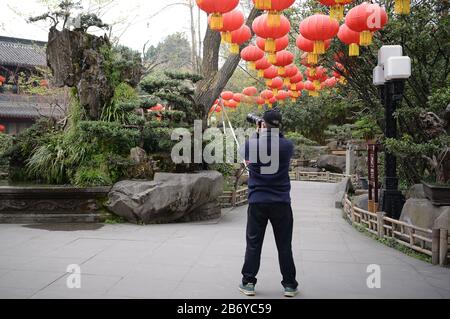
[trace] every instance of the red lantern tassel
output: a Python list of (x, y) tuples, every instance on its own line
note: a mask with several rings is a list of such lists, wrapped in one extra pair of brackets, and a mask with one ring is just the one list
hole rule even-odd
[(276, 54), (274, 53), (269, 53), (268, 56), (268, 62), (272, 64), (276, 63)]
[(256, 66), (255, 67), (255, 62), (254, 61), (250, 61), (249, 63), (248, 61), (248, 66), (250, 70), (255, 70)]
[(318, 55), (313, 53), (308, 53), (307, 57), (307, 61), (309, 65), (310, 64), (314, 65), (318, 63)]
[(211, 16), (210, 24), (210, 28), (213, 30), (219, 30), (223, 28), (223, 18), (222, 14), (218, 13), (213, 13)]
[(314, 41), (314, 49), (313, 53), (318, 55), (326, 53), (325, 52), (325, 45), (324, 41)]
[(355, 43), (351, 43), (353, 44), (350, 44), (349, 49), (349, 56), (353, 57), (355, 56), (359, 56), (360, 52), (359, 49), (359, 45)]
[(275, 52), (276, 48), (275, 40), (270, 38), (269, 38), (265, 40), (265, 52), (267, 52), (271, 53)]
[(362, 31), (360, 35), (360, 45), (363, 46), (368, 46), (373, 43), (372, 42), (373, 35), (371, 31)]
[(239, 54), (239, 45), (235, 43), (232, 43), (230, 49), (230, 53), (235, 55)]
[(270, 11), (268, 15), (268, 26), (271, 27), (279, 27), (281, 23), (281, 21), (280, 14), (276, 11)]

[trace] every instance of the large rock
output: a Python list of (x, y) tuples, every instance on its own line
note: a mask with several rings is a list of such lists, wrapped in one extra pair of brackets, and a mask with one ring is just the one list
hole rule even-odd
[(346, 164), (346, 157), (344, 156), (328, 155), (324, 155), (320, 156), (317, 162), (317, 167), (324, 169), (327, 171), (335, 173), (339, 173), (341, 174), (345, 172)]
[(121, 181), (114, 185), (108, 196), (109, 199), (107, 205), (108, 209), (117, 215), (124, 217), (130, 222), (147, 224), (154, 223), (167, 223), (171, 222), (201, 220), (216, 218), (220, 217), (220, 208), (218, 205), (218, 197), (223, 193), (223, 178), (221, 174), (215, 171), (205, 171), (193, 174), (156, 173), (153, 181), (143, 181), (133, 180)]
[(449, 218), (450, 214), (450, 206), (435, 206), (427, 199), (413, 198), (409, 198), (406, 202), (403, 208), (400, 220), (413, 225), (424, 228), (430, 229), (437, 228), (441, 228), (450, 229), (450, 222)]
[(340, 182), (336, 184), (335, 197), (335, 207), (338, 208), (343, 208), (343, 202), (346, 194), (350, 193), (354, 191), (354, 188), (350, 178), (346, 177)]
[(426, 199), (426, 196), (424, 191), (423, 184), (418, 184), (414, 185), (407, 191), (405, 196), (407, 200), (408, 199), (412, 198), (421, 199)]
[(361, 194), (363, 195), (354, 196), (353, 200), (352, 198), (352, 203), (357, 207), (364, 210), (368, 210), (369, 195), (367, 194)]

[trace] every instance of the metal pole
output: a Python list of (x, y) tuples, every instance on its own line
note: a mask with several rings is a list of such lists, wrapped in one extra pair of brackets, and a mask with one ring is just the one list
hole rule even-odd
[[(384, 185), (382, 194), (381, 207), (388, 217), (399, 219), (405, 200), (403, 194), (398, 190), (397, 161), (395, 155), (385, 151), (385, 174)], [(385, 137), (397, 139), (397, 121), (394, 115), (402, 99), (404, 90), (405, 82), (402, 80), (395, 80), (393, 81), (388, 81), (385, 85), (381, 87), (382, 99), (385, 109)]]

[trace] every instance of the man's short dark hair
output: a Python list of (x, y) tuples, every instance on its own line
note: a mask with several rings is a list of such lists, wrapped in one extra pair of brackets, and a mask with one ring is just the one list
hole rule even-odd
[(263, 119), (265, 123), (267, 128), (280, 128), (280, 127), (282, 123), (282, 117), (281, 112), (277, 109), (273, 109), (266, 111), (263, 116)]

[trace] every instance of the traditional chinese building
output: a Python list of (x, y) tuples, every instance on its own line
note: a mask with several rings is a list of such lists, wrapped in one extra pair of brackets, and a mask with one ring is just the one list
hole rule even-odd
[(62, 117), (64, 113), (64, 107), (61, 107), (61, 103), (54, 103), (55, 99), (59, 100), (59, 97), (51, 96), (45, 96), (24, 90), (20, 83), (27, 82), (30, 87), (29, 79), (37, 79), (30, 86), (48, 86), (48, 82), (43, 74), (47, 68), (45, 48), (47, 42), (36, 41), (0, 36), (0, 125), (4, 125), (6, 133), (14, 135), (19, 133), (34, 123), (39, 118), (43, 116), (57, 118)]

